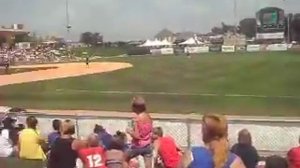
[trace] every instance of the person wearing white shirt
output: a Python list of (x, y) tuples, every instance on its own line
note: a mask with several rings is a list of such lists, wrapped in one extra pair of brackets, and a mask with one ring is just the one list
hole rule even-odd
[(1, 132), (0, 137), (0, 157), (4, 157), (4, 158), (12, 156), (14, 149), (12, 143), (12, 142), (9, 137), (9, 130), (5, 129), (4, 128)]
[(18, 132), (14, 125), (15, 124), (17, 120), (10, 117), (6, 117), (2, 122), (3, 123), (3, 127), (1, 131), (0, 132), (0, 157), (8, 157), (14, 155), (15, 151), (17, 151), (16, 148), (18, 136)]

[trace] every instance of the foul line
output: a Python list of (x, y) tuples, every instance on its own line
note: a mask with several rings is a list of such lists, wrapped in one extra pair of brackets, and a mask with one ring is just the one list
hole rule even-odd
[(241, 97), (260, 98), (271, 98), (290, 99), (300, 99), (300, 96), (272, 96), (260, 95), (256, 95), (230, 94), (225, 94), (207, 93), (185, 93), (167, 92), (148, 92), (130, 91), (101, 91), (93, 90), (75, 89), (56, 89), (56, 92), (73, 92), (90, 93), (109, 94), (124, 94), (129, 95), (127, 94), (133, 95), (131, 94), (140, 95), (160, 95), (187, 96), (194, 96), (213, 97)]

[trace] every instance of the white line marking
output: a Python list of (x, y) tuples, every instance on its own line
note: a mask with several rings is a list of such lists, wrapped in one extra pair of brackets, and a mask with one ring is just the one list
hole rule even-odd
[(130, 91), (101, 91), (93, 90), (75, 89), (56, 89), (56, 92), (75, 92), (90, 93), (109, 94), (130, 94), (153, 95), (165, 95), (184, 96), (194, 96), (213, 97), (243, 97), (262, 98), (272, 98), (291, 99), (300, 99), (300, 96), (274, 96), (258, 95), (230, 94), (225, 94), (207, 93), (185, 93), (167, 92), (148, 92)]

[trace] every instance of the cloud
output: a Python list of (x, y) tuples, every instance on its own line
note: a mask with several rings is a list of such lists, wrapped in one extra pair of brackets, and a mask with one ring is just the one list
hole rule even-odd
[[(185, 31), (208, 32), (211, 27), (218, 25), (223, 21), (230, 24), (235, 23), (234, 17), (233, 4), (234, 0), (69, 0), (69, 6), (70, 20), (72, 27), (72, 31), (68, 38), (78, 39), (80, 33), (86, 31), (101, 32), (106, 40), (118, 40), (141, 39), (152, 38), (160, 29), (167, 28), (173, 31)], [(39, 34), (59, 35), (66, 36), (66, 15), (65, 0), (0, 0), (0, 25), (9, 25), (13, 23), (24, 23), (27, 28)], [(241, 19), (245, 17), (254, 17), (256, 11), (260, 8), (268, 6), (275, 6), (283, 8), (290, 12), (300, 12), (299, 8), (300, 4), (300, 0), (237, 0), (237, 19)]]

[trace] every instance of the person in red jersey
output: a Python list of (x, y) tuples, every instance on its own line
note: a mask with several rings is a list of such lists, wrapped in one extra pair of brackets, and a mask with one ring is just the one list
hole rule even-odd
[(157, 164), (158, 157), (159, 156), (163, 164), (164, 167), (167, 168), (177, 168), (179, 165), (181, 158), (180, 150), (177, 146), (173, 138), (169, 136), (163, 136), (163, 131), (161, 127), (155, 127), (153, 131), (154, 148), (154, 152), (157, 156), (155, 158)]
[[(287, 154), (287, 158), (289, 165), (290, 168), (300, 168), (300, 146), (296, 147), (295, 147), (289, 150), (289, 152)], [(299, 145), (300, 143), (300, 136), (299, 138)]]
[(106, 168), (105, 163), (106, 159), (105, 158), (105, 152), (104, 148), (99, 145), (99, 139), (97, 134), (91, 134), (88, 138), (87, 142), (88, 146), (87, 148), (80, 149), (78, 153), (79, 155), (79, 157), (82, 162), (84, 166), (84, 168)]

